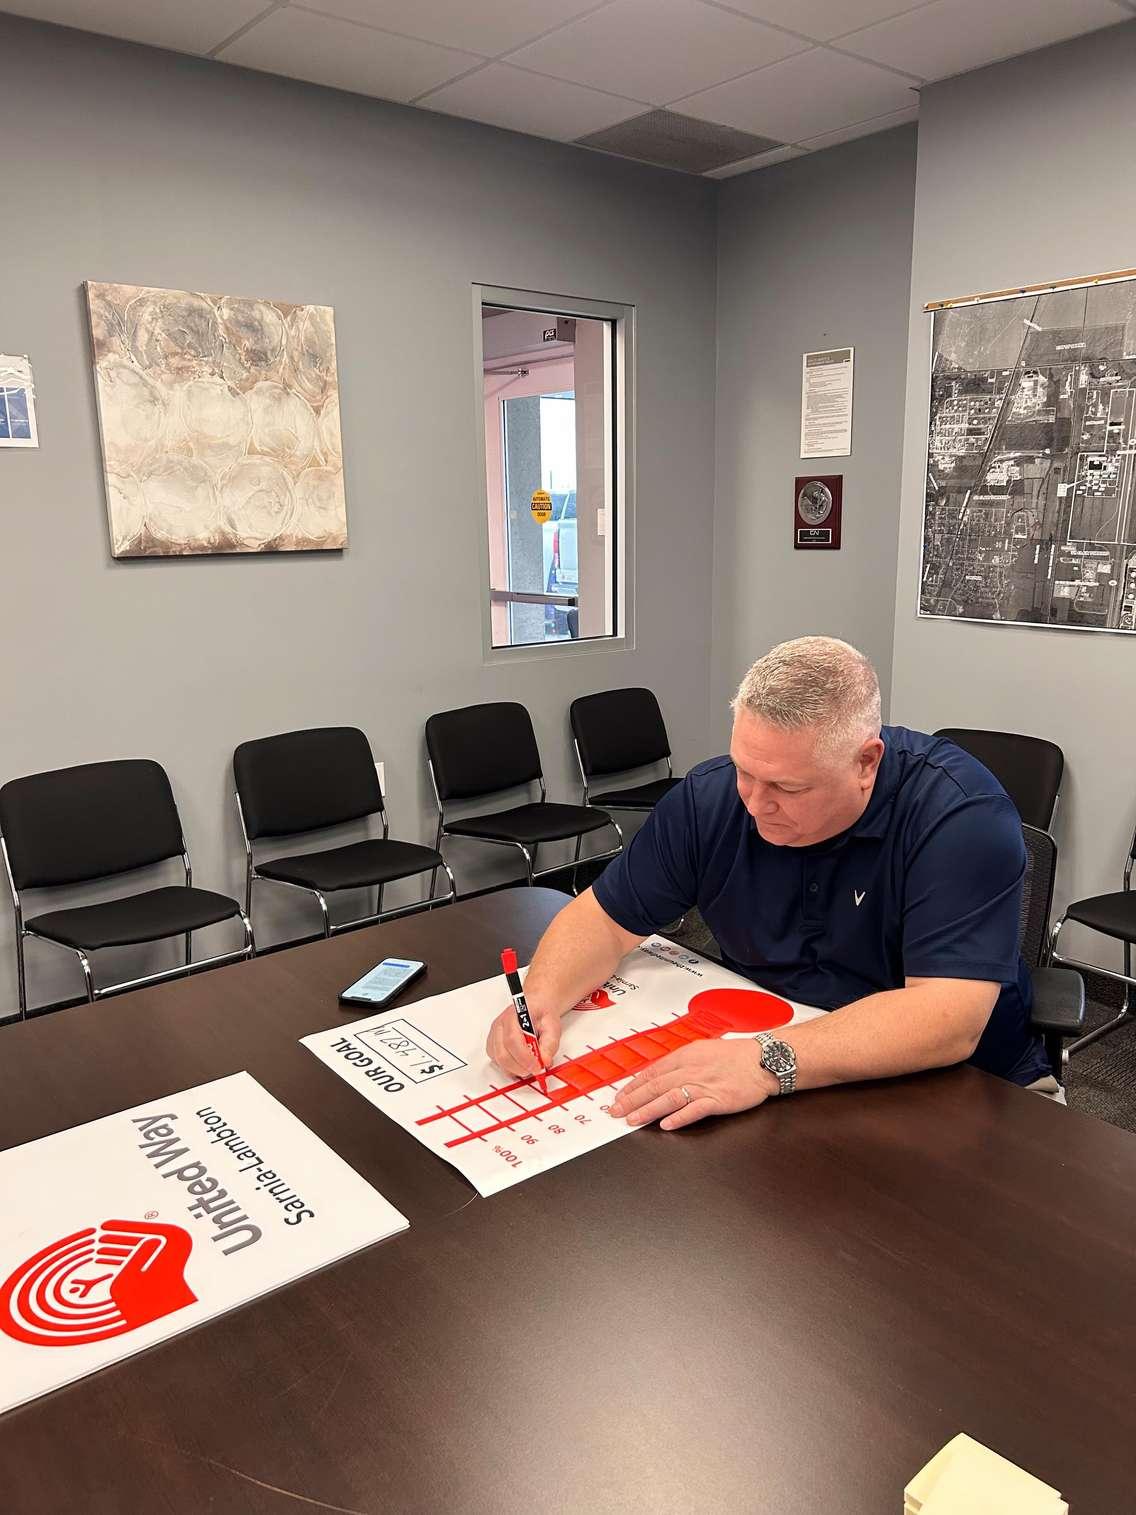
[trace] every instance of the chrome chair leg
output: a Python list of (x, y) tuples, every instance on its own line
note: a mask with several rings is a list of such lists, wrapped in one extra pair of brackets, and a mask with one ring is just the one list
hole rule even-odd
[(94, 1003), (96, 996), (90, 959), (81, 949), (74, 949), (84, 975), (88, 1003)]
[(437, 871), (436, 867), (431, 874), (431, 886), (426, 898), (427, 909), (431, 910), (437, 906), (452, 902), (457, 898), (456, 883), (452, 870), (444, 858), (441, 865), (449, 884), (449, 892), (436, 897), (434, 881)]
[(1130, 994), (1126, 991), (1125, 998), (1121, 1009), (1115, 1017), (1066, 1045), (1064, 1059), (1066, 1063), (1077, 1053), (1095, 1041), (1109, 1034), (1121, 1026), (1136, 1020), (1136, 1018), (1129, 1006)]
[(27, 1013), (27, 996), (24, 945), (24, 938), (21, 925), (17, 921), (16, 942), (18, 989), (18, 1002), (21, 1020), (25, 1020)]
[(573, 895), (578, 895), (578, 890), (577, 879), (582, 843), (582, 833), (577, 835), (571, 877), (571, 891)]
[[(443, 819), (440, 814), (437, 826), (434, 846), (434, 850), (440, 853), (443, 830)], [(434, 895), (437, 871), (438, 871), (437, 864), (431, 871), (430, 885), (428, 897), (432, 899)]]
[(1124, 997), (1119, 1011), (1116, 1016), (1065, 1045), (1062, 1061), (1067, 1065), (1071, 1058), (1086, 1047), (1122, 1026), (1136, 1021), (1136, 1012), (1132, 1005), (1132, 990), (1136, 982), (1132, 977), (1132, 944), (1124, 942), (1124, 973), (1120, 974), (1083, 961), (1063, 958), (1056, 950), (1058, 938), (1065, 921), (1063, 915), (1051, 932), (1049, 961), (1056, 965), (1094, 973), (1111, 980), (1124, 983)]

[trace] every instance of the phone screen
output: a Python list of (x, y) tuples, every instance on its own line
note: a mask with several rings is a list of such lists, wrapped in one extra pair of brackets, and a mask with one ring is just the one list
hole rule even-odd
[(340, 994), (340, 1001), (376, 1005), (384, 1004), (394, 997), (407, 983), (421, 972), (426, 965), (420, 961), (389, 957), (385, 959)]

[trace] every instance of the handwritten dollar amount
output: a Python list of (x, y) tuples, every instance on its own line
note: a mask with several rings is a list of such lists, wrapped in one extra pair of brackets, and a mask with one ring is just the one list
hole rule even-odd
[(384, 1063), (400, 1077), (415, 1083), (421, 1083), (440, 1075), (453, 1072), (466, 1066), (464, 1061), (406, 1019), (399, 1017), (354, 1033), (355, 1039), (373, 1055), (375, 1059)]

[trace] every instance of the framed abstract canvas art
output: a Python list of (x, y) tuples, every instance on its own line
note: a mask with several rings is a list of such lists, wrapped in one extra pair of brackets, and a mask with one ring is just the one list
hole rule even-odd
[(88, 281), (87, 291), (112, 551), (116, 558), (176, 555), (341, 549), (347, 537), (334, 324), (332, 308)]

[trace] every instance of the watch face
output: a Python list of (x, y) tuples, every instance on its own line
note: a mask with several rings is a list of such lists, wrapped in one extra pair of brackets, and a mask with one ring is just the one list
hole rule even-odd
[(812, 526), (818, 526), (826, 520), (832, 510), (833, 500), (831, 492), (827, 486), (817, 480), (812, 480), (805, 485), (798, 494), (797, 507), (801, 519)]
[(795, 1060), (792, 1050), (786, 1043), (779, 1041), (774, 1041), (765, 1045), (762, 1055), (762, 1064), (769, 1071), (777, 1075), (795, 1070)]

